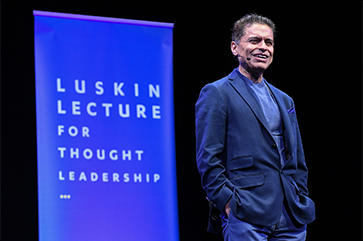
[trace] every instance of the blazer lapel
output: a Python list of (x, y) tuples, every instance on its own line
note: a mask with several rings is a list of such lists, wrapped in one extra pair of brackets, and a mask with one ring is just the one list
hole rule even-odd
[[(237, 73), (238, 69), (235, 69), (229, 76), (231, 86), (234, 88), (249, 106), (259, 120), (271, 136), (272, 138), (272, 133), (271, 133), (266, 119), (262, 109), (252, 89), (248, 85), (242, 78), (247, 78)], [(274, 96), (280, 111), (281, 116), (284, 128), (285, 150), (286, 151), (291, 154), (293, 149), (292, 148), (294, 145), (294, 129), (290, 119), (289, 114), (287, 110), (291, 108), (290, 103), (286, 103), (283, 97), (275, 87), (266, 82), (273, 95)], [(291, 155), (290, 157), (285, 164), (291, 159)]]
[(253, 91), (248, 85), (245, 80), (241, 79), (247, 77), (241, 76), (237, 73), (238, 69), (235, 69), (229, 76), (231, 86), (234, 88), (245, 101), (249, 106), (259, 120), (270, 134), (272, 137), (272, 135), (269, 129), (267, 121), (260, 105)]
[(287, 152), (288, 150), (288, 153), (292, 153), (292, 148), (294, 145), (293, 141), (294, 131), (292, 123), (289, 116), (288, 109), (290, 109), (291, 108), (290, 103), (285, 103), (285, 101), (280, 93), (272, 86), (268, 83), (267, 84), (276, 100), (278, 105), (283, 123), (284, 128), (284, 132), (285, 146)]

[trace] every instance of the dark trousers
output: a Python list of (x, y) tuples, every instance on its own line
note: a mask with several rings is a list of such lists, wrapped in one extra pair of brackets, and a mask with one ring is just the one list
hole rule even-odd
[(284, 206), (281, 216), (279, 220), (275, 225), (266, 227), (264, 226), (254, 225), (250, 223), (245, 222), (237, 218), (231, 210), (228, 218), (225, 214), (221, 214), (224, 240), (227, 241), (286, 241), (304, 241), (306, 238), (306, 225), (302, 225), (304, 226), (294, 224)]

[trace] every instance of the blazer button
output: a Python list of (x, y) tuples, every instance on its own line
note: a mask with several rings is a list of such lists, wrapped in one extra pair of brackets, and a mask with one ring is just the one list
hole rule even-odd
[(277, 145), (275, 144), (274, 144), (270, 146), (274, 149), (277, 149)]

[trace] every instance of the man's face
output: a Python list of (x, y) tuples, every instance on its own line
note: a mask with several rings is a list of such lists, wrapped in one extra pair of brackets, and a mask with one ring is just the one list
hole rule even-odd
[[(250, 26), (245, 28), (245, 34), (241, 38), (239, 44), (232, 42), (231, 46), (232, 54), (242, 56), (238, 58), (240, 63), (245, 70), (249, 72), (259, 72), (263, 73), (269, 66), (272, 63), (274, 50), (274, 45), (273, 32), (269, 26), (263, 24), (259, 24), (255, 23)], [(247, 60), (248, 57), (251, 60)]]

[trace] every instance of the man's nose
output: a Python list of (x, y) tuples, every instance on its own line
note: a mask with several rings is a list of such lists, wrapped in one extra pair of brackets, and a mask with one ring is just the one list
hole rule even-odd
[(269, 48), (268, 47), (264, 41), (261, 41), (258, 47), (260, 50), (265, 51)]

